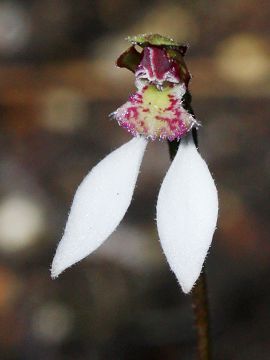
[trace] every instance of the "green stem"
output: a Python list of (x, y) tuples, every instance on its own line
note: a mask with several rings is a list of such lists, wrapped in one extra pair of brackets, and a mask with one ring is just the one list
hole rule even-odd
[[(197, 332), (197, 346), (198, 360), (210, 360), (211, 358), (210, 338), (209, 325), (209, 312), (208, 308), (207, 285), (206, 272), (203, 270), (194, 287), (191, 294), (192, 298), (192, 304)], [(168, 143), (169, 147), (169, 151), (171, 160), (173, 160), (177, 152), (180, 142), (181, 141), (173, 141)], [(190, 113), (194, 114), (193, 110), (191, 106), (191, 96), (188, 91), (185, 96), (184, 102), (184, 106)], [(195, 145), (198, 149), (198, 142), (197, 129), (193, 127), (192, 133)]]

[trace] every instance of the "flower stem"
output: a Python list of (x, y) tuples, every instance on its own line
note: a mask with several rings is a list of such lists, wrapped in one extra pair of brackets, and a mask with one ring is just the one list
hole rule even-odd
[[(192, 305), (195, 319), (195, 323), (197, 331), (197, 346), (198, 360), (210, 360), (211, 358), (210, 338), (209, 327), (209, 312), (208, 307), (207, 286), (207, 282), (205, 270), (203, 270), (196, 283), (193, 289), (191, 294), (192, 298)], [(181, 141), (173, 141), (168, 143), (169, 147), (169, 151), (171, 160), (173, 160), (177, 152), (180, 142)], [(190, 113), (194, 114), (193, 110), (191, 106), (191, 96), (189, 92), (187, 92), (183, 102), (185, 107)], [(193, 127), (192, 131), (193, 139), (196, 146), (198, 149), (198, 138), (197, 129)]]
[(209, 331), (209, 319), (208, 308), (207, 287), (206, 274), (203, 270), (197, 282), (192, 291), (192, 303), (195, 320), (197, 331), (197, 344), (198, 360), (210, 360), (211, 358), (210, 336)]

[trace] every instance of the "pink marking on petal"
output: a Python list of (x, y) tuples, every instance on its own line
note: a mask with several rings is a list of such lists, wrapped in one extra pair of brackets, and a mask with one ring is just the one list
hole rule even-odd
[(193, 116), (186, 111), (182, 105), (182, 96), (184, 95), (183, 91), (178, 91), (184, 88), (167, 87), (163, 90), (158, 90), (155, 86), (151, 85), (150, 86), (146, 86), (132, 95), (126, 103), (114, 112), (114, 117), (122, 127), (135, 136), (139, 134), (144, 136), (152, 140), (158, 138), (162, 140), (167, 139), (171, 141), (175, 139), (179, 139), (185, 135), (197, 123)]

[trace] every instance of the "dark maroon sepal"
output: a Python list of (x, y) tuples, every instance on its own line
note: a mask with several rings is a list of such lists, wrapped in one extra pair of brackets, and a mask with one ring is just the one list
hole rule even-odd
[(135, 46), (132, 46), (125, 51), (125, 52), (120, 55), (116, 62), (116, 65), (121, 68), (126, 68), (131, 71), (134, 72), (140, 63), (142, 59), (142, 54), (135, 49)]
[[(179, 76), (181, 80), (181, 82), (185, 83), (186, 87), (188, 87), (189, 82), (191, 78), (191, 75), (188, 69), (184, 60), (185, 51), (187, 50), (187, 46), (183, 46), (183, 47), (182, 51), (181, 51), (180, 47), (176, 49), (167, 49), (167, 56), (172, 60), (176, 62), (178, 67)], [(182, 52), (183, 50), (184, 52), (183, 54)]]

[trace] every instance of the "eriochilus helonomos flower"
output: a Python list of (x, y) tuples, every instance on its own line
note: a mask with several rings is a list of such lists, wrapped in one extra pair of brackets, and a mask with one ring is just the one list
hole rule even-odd
[(217, 191), (214, 182), (206, 164), (198, 152), (190, 129), (197, 128), (199, 124), (187, 105), (188, 89), (190, 74), (183, 59), (188, 47), (176, 43), (172, 40), (159, 35), (140, 35), (128, 39), (133, 45), (118, 58), (117, 65), (131, 70), (135, 75), (136, 92), (130, 96), (127, 102), (116, 110), (112, 115), (119, 125), (128, 131), (134, 138), (111, 153), (90, 171), (79, 187), (75, 195), (63, 237), (58, 246), (51, 268), (52, 277), (57, 277), (63, 270), (81, 260), (100, 246), (112, 233), (117, 227), (125, 214), (131, 202), (142, 158), (148, 142), (156, 139), (181, 142), (179, 148), (161, 186), (157, 203), (157, 224), (159, 237), (164, 253), (184, 292), (189, 293), (199, 276), (213, 236), (217, 221), (218, 205)]

